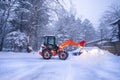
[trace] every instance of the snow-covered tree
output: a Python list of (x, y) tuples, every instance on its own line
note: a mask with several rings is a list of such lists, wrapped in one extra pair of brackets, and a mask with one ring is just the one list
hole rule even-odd
[(99, 38), (106, 39), (111, 39), (113, 37), (112, 34), (113, 31), (111, 25), (103, 21), (102, 22), (102, 18), (98, 28)]
[(103, 33), (104, 37), (105, 37), (111, 40), (116, 40), (118, 38), (119, 34), (118, 35), (119, 30), (118, 32), (118, 26), (113, 26), (112, 23), (117, 20), (120, 19), (120, 5), (113, 5), (108, 9), (110, 10), (107, 10), (101, 19), (101, 22), (99, 28), (100, 29), (104, 30), (103, 31)]
[(92, 24), (88, 19), (85, 19), (82, 24), (84, 35), (86, 41), (90, 41), (93, 40), (97, 38), (95, 29)]
[(16, 0), (12, 0), (14, 1), (1, 1), (0, 4), (0, 52), (3, 48), (3, 44), (4, 38), (6, 34), (13, 30), (11, 23), (10, 22), (12, 18), (13, 20), (13, 18), (12, 14), (13, 16), (12, 12), (14, 8), (14, 6), (16, 2)]
[(29, 37), (29, 42), (33, 47), (34, 50), (38, 50), (41, 43), (41, 37), (42, 37), (44, 33), (45, 33), (47, 32), (43, 32), (45, 28), (48, 23), (49, 19), (48, 9), (47, 5), (49, 4), (46, 4), (46, 0), (33, 0), (35, 1), (31, 1), (32, 6), (31, 11), (29, 22), (28, 27), (29, 27), (28, 31), (29, 29), (28, 33)]
[(20, 30), (18, 31), (25, 33), (28, 37), (29, 35), (29, 44), (32, 45), (33, 49), (36, 50), (37, 50), (38, 46), (38, 42), (40, 42), (39, 40), (39, 36), (42, 30), (42, 28), (46, 26), (49, 20), (48, 21), (49, 17), (49, 16), (47, 12), (48, 9), (45, 2), (47, 0), (33, 0), (35, 1), (31, 0), (14, 0), (10, 1), (10, 2), (6, 4), (5, 1), (1, 2), (0, 5), (1, 6), (0, 9), (0, 22), (1, 20), (0, 27), (0, 50), (2, 50), (3, 43), (4, 39), (4, 36), (10, 32)]
[(14, 31), (6, 35), (5, 39), (4, 40), (4, 50), (17, 51), (24, 51), (22, 50), (27, 51), (25, 49), (27, 48), (28, 42), (28, 36), (26, 34), (19, 31)]
[(17, 0), (17, 1), (14, 11), (15, 15), (14, 13), (14, 18), (11, 22), (16, 29), (16, 30), (20, 30), (21, 32), (25, 32), (25, 34), (28, 28), (27, 23), (28, 25), (28, 20), (30, 16), (29, 17), (30, 13), (30, 9), (32, 5), (31, 4), (29, 1), (30, 0)]
[(13, 20), (11, 22), (14, 26), (16, 30), (20, 30), (20, 32), (23, 32), (29, 36), (29, 45), (31, 45), (35, 51), (36, 49), (37, 51), (38, 47), (39, 43), (37, 42), (41, 42), (40, 40), (42, 28), (44, 28), (48, 23), (49, 16), (47, 12), (48, 8), (47, 9), (47, 5), (45, 5), (46, 0), (33, 0), (35, 1), (31, 0), (17, 0), (16, 7), (14, 11), (15, 11), (15, 16)]

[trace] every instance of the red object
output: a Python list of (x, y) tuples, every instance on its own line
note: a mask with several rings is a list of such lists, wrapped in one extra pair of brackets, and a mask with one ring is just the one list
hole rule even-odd
[(40, 51), (39, 50), (39, 55), (43, 56), (42, 55), (42, 52)]
[(82, 46), (82, 48), (85, 44), (86, 42), (87, 41), (83, 40), (79, 42), (80, 46)]

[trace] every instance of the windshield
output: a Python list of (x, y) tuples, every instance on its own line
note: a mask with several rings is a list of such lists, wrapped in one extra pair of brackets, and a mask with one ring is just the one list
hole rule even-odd
[(49, 37), (48, 44), (54, 44), (55, 42), (55, 38), (53, 37)]

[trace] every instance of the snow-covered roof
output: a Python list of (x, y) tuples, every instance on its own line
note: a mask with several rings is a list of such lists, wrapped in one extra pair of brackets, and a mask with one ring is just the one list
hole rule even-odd
[(109, 39), (101, 39), (103, 40), (99, 39), (95, 39), (97, 40), (93, 40), (86, 43), (87, 44), (89, 44), (95, 42), (105, 41), (109, 41)]
[(119, 18), (114, 21), (110, 23), (113, 25), (117, 25), (115, 24), (120, 23), (120, 18)]

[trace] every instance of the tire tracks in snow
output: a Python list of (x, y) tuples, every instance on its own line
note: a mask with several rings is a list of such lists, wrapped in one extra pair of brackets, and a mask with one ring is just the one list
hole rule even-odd
[[(9, 75), (7, 75), (9, 76), (4, 79), (6, 80), (10, 79), (8, 80), (23, 80), (23, 79), (21, 79), (22, 78), (26, 76), (31, 74), (35, 71), (42, 67), (44, 67), (44, 65), (41, 66), (40, 64), (39, 67), (37, 63), (37, 65), (27, 64), (25, 68), (24, 66), (21, 68), (16, 68), (19, 69), (15, 71)], [(28, 78), (31, 77), (30, 75)], [(27, 80), (29, 79), (25, 79), (24, 80)], [(34, 66), (35, 66), (35, 67), (34, 68)], [(26, 77), (26, 78), (27, 78), (28, 77)]]
[(73, 63), (69, 62), (67, 63), (68, 67), (66, 75), (67, 75), (65, 80), (74, 80), (73, 77), (74, 70), (73, 69), (72, 64)]

